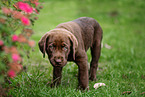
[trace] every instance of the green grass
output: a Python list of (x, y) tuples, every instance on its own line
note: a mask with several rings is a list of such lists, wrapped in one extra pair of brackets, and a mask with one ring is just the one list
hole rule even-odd
[[(30, 52), (30, 59), (24, 58), (24, 66), (27, 66), (27, 72), (23, 72), (19, 75), (13, 80), (12, 79), (13, 84), (10, 84), (15, 87), (10, 90), (9, 94), (15, 97), (40, 97), (38, 96), (45, 97), (117, 97), (121, 96), (122, 92), (127, 91), (131, 91), (132, 93), (128, 95), (123, 96), (136, 97), (145, 96), (139, 93), (145, 92), (145, 32), (145, 14), (144, 12), (145, 8), (145, 4), (144, 0), (139, 0), (135, 1), (131, 0), (74, 0), (62, 0), (64, 1), (54, 0), (56, 1), (51, 0), (46, 2), (43, 4), (44, 8), (40, 11), (39, 20), (35, 23), (34, 27), (35, 33), (32, 37), (36, 42), (36, 46), (33, 51)], [(90, 88), (88, 92), (82, 92), (79, 90), (77, 90), (77, 86), (78, 82), (76, 77), (78, 70), (77, 66), (72, 62), (67, 64), (63, 69), (63, 75), (62, 82), (60, 86), (56, 88), (50, 88), (48, 82), (51, 82), (52, 76), (52, 67), (47, 58), (43, 59), (38, 47), (37, 43), (44, 33), (56, 27), (60, 23), (70, 21), (82, 16), (93, 17), (99, 22), (103, 29), (103, 44), (108, 44), (113, 48), (109, 49), (103, 47), (102, 49), (101, 56), (99, 62), (99, 69), (97, 75), (98, 81), (94, 82), (89, 81), (89, 86)], [(102, 82), (106, 84), (106, 87), (102, 87), (96, 90), (93, 87), (93, 85), (98, 82)], [(88, 50), (88, 61), (90, 62), (92, 58)]]

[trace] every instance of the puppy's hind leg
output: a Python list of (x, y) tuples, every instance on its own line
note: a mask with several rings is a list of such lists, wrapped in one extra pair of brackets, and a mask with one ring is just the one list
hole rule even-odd
[(99, 26), (97, 30), (95, 31), (94, 36), (93, 44), (91, 48), (91, 52), (92, 58), (90, 65), (90, 78), (89, 79), (93, 81), (97, 80), (96, 77), (96, 73), (98, 66), (98, 62), (100, 57), (101, 51), (101, 46), (102, 34), (102, 30), (100, 26)]

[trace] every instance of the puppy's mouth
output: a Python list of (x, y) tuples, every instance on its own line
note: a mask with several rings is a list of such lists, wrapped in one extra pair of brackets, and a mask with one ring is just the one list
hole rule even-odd
[(67, 64), (62, 64), (58, 63), (60, 64), (51, 64), (54, 66), (59, 67), (63, 67)]
[(66, 62), (59, 62), (59, 63), (54, 61), (53, 59), (51, 62), (51, 63), (53, 66), (62, 67), (66, 65)]

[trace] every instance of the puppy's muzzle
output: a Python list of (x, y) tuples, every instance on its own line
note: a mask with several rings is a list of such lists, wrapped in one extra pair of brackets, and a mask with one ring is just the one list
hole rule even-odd
[(56, 56), (55, 55), (54, 60), (57, 66), (58, 65), (62, 65), (63, 61), (63, 57), (61, 56)]

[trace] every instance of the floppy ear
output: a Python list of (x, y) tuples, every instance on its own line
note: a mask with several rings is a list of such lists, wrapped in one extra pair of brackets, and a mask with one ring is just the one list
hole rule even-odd
[(75, 37), (70, 35), (69, 37), (71, 42), (72, 48), (73, 52), (72, 50), (73, 54), (73, 60), (75, 60), (75, 50), (76, 50), (78, 46), (78, 42)]
[(45, 58), (45, 52), (46, 44), (46, 40), (48, 37), (49, 36), (47, 32), (46, 34), (42, 36), (42, 37), (39, 41), (38, 43), (40, 51), (43, 53), (43, 58)]

